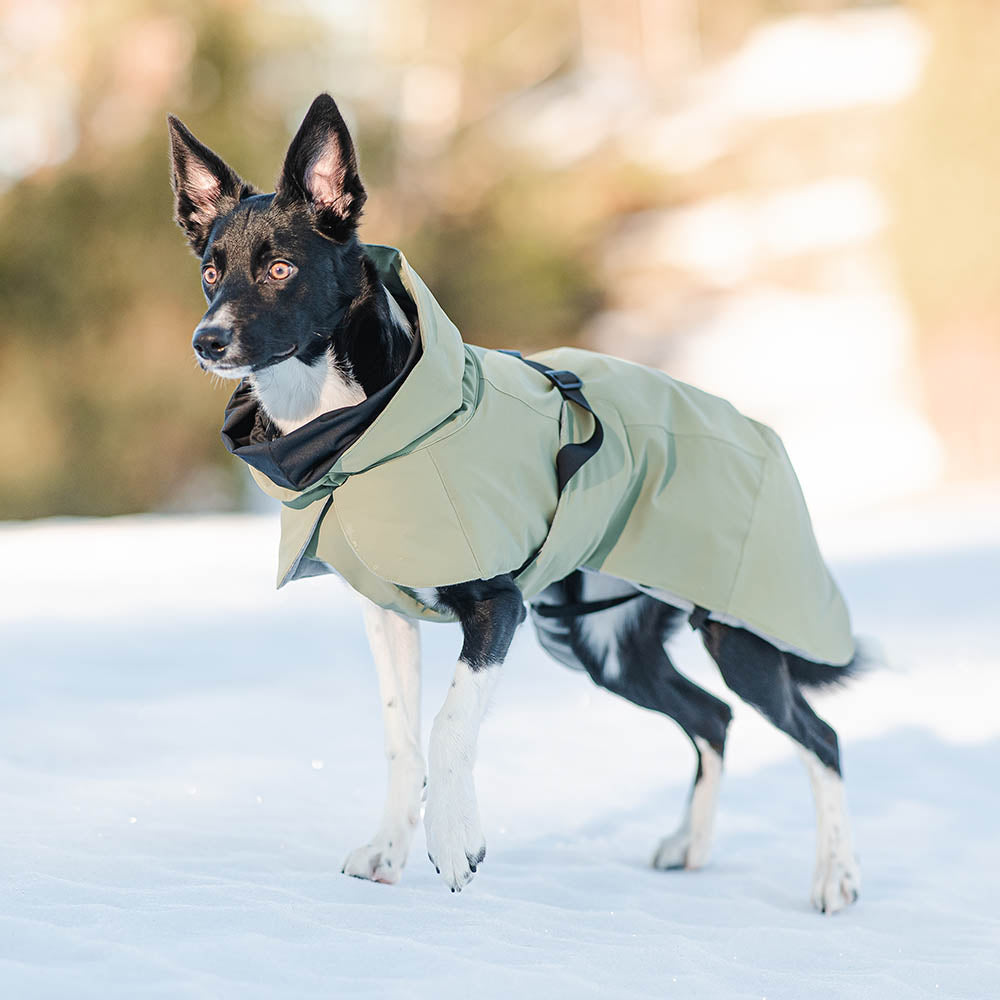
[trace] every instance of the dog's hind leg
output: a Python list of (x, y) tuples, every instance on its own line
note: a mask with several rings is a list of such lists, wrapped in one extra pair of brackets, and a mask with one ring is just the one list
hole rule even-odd
[(800, 754), (807, 768), (812, 786), (817, 816), (817, 854), (811, 894), (812, 903), (823, 913), (833, 913), (856, 901), (860, 888), (860, 871), (854, 851), (842, 777), (839, 771), (827, 766), (812, 751), (801, 749)]
[(766, 641), (749, 631), (709, 620), (700, 629), (705, 646), (717, 664), (727, 685), (797, 743), (811, 779), (817, 814), (817, 861), (812, 890), (812, 901), (821, 912), (833, 913), (855, 901), (860, 887), (860, 873), (854, 852), (840, 766), (837, 733), (808, 706), (790, 669), (788, 656)]
[(651, 864), (658, 869), (698, 869), (708, 861), (712, 843), (727, 729), (732, 717), (730, 707), (677, 672), (664, 647), (666, 636), (682, 619), (681, 612), (643, 595), (635, 600), (637, 616), (625, 623), (618, 636), (619, 676), (595, 678), (597, 682), (634, 703), (666, 715), (677, 722), (691, 741), (696, 753), (696, 771), (683, 819), (675, 832), (662, 839), (655, 849)]
[(713, 836), (718, 794), (722, 772), (723, 756), (707, 741), (698, 736), (691, 738), (697, 754), (697, 770), (681, 824), (675, 832), (663, 838), (657, 846), (651, 861), (653, 867), (661, 870), (678, 869), (698, 869), (708, 861)]
[[(667, 635), (684, 621), (681, 610), (642, 594), (621, 605), (567, 619), (535, 617), (541, 644), (565, 664), (582, 666), (597, 684), (639, 706), (662, 713), (676, 721), (691, 741), (697, 758), (696, 772), (684, 817), (678, 829), (659, 843), (651, 860), (654, 868), (697, 868), (705, 865), (710, 852), (727, 730), (732, 714), (728, 706), (678, 673), (663, 646)], [(634, 588), (623, 581), (593, 573), (577, 573), (542, 594), (543, 603), (582, 606), (634, 593)]]
[(413, 833), (420, 818), (421, 799), (425, 782), (425, 768), (420, 742), (420, 650), (417, 622), (364, 600), (364, 621), (377, 671), (385, 728), (385, 750), (388, 767), (388, 783), (383, 817), (378, 833), (367, 843), (350, 853), (341, 871), (352, 876), (388, 883), (397, 883), (406, 861)]

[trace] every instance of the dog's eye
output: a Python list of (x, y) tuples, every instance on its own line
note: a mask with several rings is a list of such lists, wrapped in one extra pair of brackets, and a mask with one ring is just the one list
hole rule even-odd
[(213, 285), (218, 281), (218, 271), (214, 266), (210, 265), (203, 269), (202, 276), (206, 284)]
[(284, 261), (275, 261), (270, 266), (268, 270), (268, 276), (272, 279), (282, 281), (290, 277), (293, 272), (293, 266)]

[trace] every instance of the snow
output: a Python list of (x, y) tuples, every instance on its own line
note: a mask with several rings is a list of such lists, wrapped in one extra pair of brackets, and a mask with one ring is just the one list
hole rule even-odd
[[(343, 858), (373, 833), (382, 807), (384, 769), (377, 689), (357, 610), (345, 586), (327, 577), (272, 590), (278, 526), (271, 515), (52, 521), (0, 526), (3, 699), (0, 703), (0, 995), (15, 998), (528, 997), (677, 998), (986, 998), (1000, 987), (1000, 866), (997, 861), (1000, 670), (1000, 518), (996, 488), (927, 496), (820, 521), (817, 527), (853, 608), (857, 630), (878, 640), (888, 661), (846, 690), (813, 698), (820, 712), (839, 729), (864, 883), (858, 906), (829, 919), (808, 906), (815, 826), (807, 778), (789, 743), (736, 700), (713, 857), (703, 872), (655, 872), (646, 866), (656, 842), (680, 820), (694, 761), (675, 725), (616, 699), (546, 658), (522, 628), (483, 729), (477, 776), (489, 854), (476, 879), (460, 896), (448, 893), (425, 858), (421, 831), (401, 885), (391, 888), (341, 876)], [(424, 731), (447, 688), (460, 639), (454, 627), (425, 627)], [(689, 634), (673, 648), (680, 666), (721, 697), (725, 691)]]

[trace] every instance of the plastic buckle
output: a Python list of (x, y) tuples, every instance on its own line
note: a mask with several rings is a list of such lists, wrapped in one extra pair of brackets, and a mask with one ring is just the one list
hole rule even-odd
[(556, 387), (563, 391), (580, 390), (583, 386), (583, 381), (574, 373), (567, 370), (549, 370), (545, 374)]

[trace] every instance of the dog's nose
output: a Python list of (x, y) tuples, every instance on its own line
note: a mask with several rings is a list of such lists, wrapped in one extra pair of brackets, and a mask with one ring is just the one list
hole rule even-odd
[(232, 340), (232, 331), (228, 328), (207, 326), (197, 328), (192, 341), (193, 348), (200, 357), (208, 361), (217, 361), (222, 358)]

